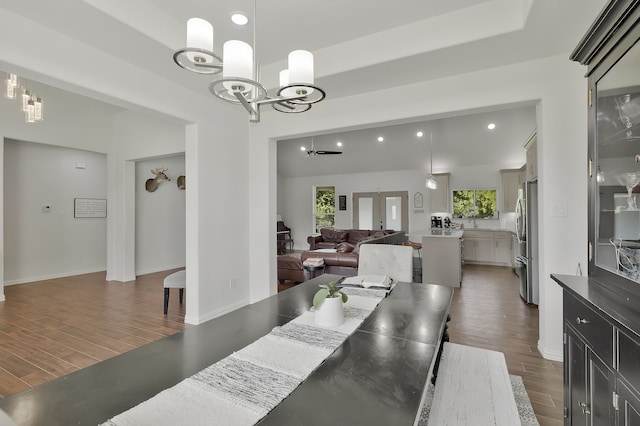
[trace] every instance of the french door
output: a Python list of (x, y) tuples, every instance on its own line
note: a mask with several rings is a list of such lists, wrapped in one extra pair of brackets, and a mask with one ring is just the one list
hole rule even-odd
[(371, 230), (386, 229), (400, 230), (408, 232), (408, 191), (395, 191), (393, 192), (375, 192), (353, 193), (353, 225), (355, 229), (367, 229)]

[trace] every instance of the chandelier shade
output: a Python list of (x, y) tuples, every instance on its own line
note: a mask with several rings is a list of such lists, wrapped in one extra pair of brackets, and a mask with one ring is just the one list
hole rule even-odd
[[(288, 68), (289, 82), (295, 85), (292, 89), (294, 94), (310, 94), (314, 91), (312, 87), (314, 83), (314, 60), (313, 55), (311, 52), (304, 50), (296, 50), (289, 53), (288, 58)], [(310, 86), (295, 86), (296, 83), (302, 83)]]
[[(253, 79), (253, 48), (248, 44), (238, 40), (229, 40), (223, 44), (223, 56), (224, 60), (223, 69), (223, 78), (229, 80), (224, 82), (224, 87), (230, 92), (239, 92), (246, 94), (251, 91), (252, 87), (244, 83), (243, 79)], [(238, 76), (238, 81), (232, 81)]]
[(194, 63), (213, 63), (214, 57), (203, 52), (207, 51), (213, 51), (214, 39), (213, 26), (206, 20), (199, 18), (190, 18), (187, 22), (187, 48), (196, 49), (187, 53), (187, 57)]
[(190, 18), (187, 23), (187, 47), (175, 52), (173, 58), (177, 65), (186, 70), (201, 74), (215, 74), (222, 73), (222, 77), (210, 83), (209, 90), (216, 97), (227, 102), (242, 105), (250, 115), (250, 121), (254, 123), (260, 122), (260, 106), (270, 104), (277, 112), (288, 113), (301, 113), (309, 110), (312, 104), (322, 101), (326, 96), (325, 92), (314, 84), (314, 62), (312, 53), (305, 50), (295, 50), (288, 55), (288, 69), (280, 72), (279, 81), (280, 85), (275, 96), (269, 96), (267, 89), (258, 80), (259, 68), (255, 59), (256, 31), (256, 1), (254, 0), (253, 46), (239, 40), (230, 40), (224, 43), (222, 58), (213, 53), (213, 28), (209, 22), (200, 18)]

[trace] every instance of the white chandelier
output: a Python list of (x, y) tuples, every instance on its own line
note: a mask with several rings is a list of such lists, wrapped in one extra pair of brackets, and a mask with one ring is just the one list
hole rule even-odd
[(241, 105), (250, 113), (250, 122), (260, 123), (260, 106), (269, 104), (277, 111), (284, 113), (301, 113), (309, 110), (313, 104), (322, 101), (326, 96), (325, 92), (314, 84), (313, 53), (303, 50), (294, 50), (288, 56), (288, 69), (281, 71), (279, 76), (280, 86), (275, 95), (271, 97), (258, 79), (258, 65), (255, 59), (256, 0), (254, 0), (253, 41), (254, 48), (242, 41), (230, 40), (224, 43), (222, 58), (213, 52), (213, 26), (207, 21), (200, 18), (190, 18), (187, 23), (187, 47), (177, 51), (173, 57), (176, 64), (184, 69), (197, 73), (214, 75), (222, 72), (222, 78), (213, 81), (209, 86), (210, 92), (218, 98), (231, 103)]
[[(20, 109), (25, 113), (25, 122), (32, 123), (43, 120), (43, 100), (38, 96), (32, 93), (24, 86), (20, 86), (17, 75), (12, 73), (8, 73), (4, 86), (5, 89), (4, 94), (5, 98), (10, 99), (14, 99), (18, 98), (20, 102)], [(19, 90), (22, 92), (18, 97)]]

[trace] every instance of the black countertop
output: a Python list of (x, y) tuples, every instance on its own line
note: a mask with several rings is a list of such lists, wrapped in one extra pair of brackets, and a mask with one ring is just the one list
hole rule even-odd
[(597, 310), (613, 319), (618, 327), (634, 333), (640, 337), (640, 298), (632, 294), (628, 294), (613, 286), (609, 287), (605, 284), (587, 277), (566, 275), (552, 274), (551, 278), (559, 284), (565, 290), (583, 300)]
[[(424, 284), (399, 283), (391, 293), (347, 340), (287, 398), (262, 420), (261, 424), (312, 425), (325, 424), (412, 425), (417, 412), (422, 391), (430, 375), (437, 347), (445, 325), (453, 292), (449, 287)], [(269, 333), (275, 326), (284, 324), (309, 309), (318, 284), (337, 279), (336, 275), (323, 275), (286, 291), (202, 324), (15, 395), (0, 399), (0, 408), (6, 412), (20, 425), (97, 425), (166, 389)]]

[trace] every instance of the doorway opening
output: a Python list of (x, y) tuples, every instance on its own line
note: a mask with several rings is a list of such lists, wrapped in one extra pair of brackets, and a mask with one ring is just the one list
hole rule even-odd
[(391, 191), (389, 192), (366, 192), (353, 194), (353, 225), (355, 229), (362, 229), (377, 230), (392, 229), (398, 231), (408, 232), (408, 191)]

